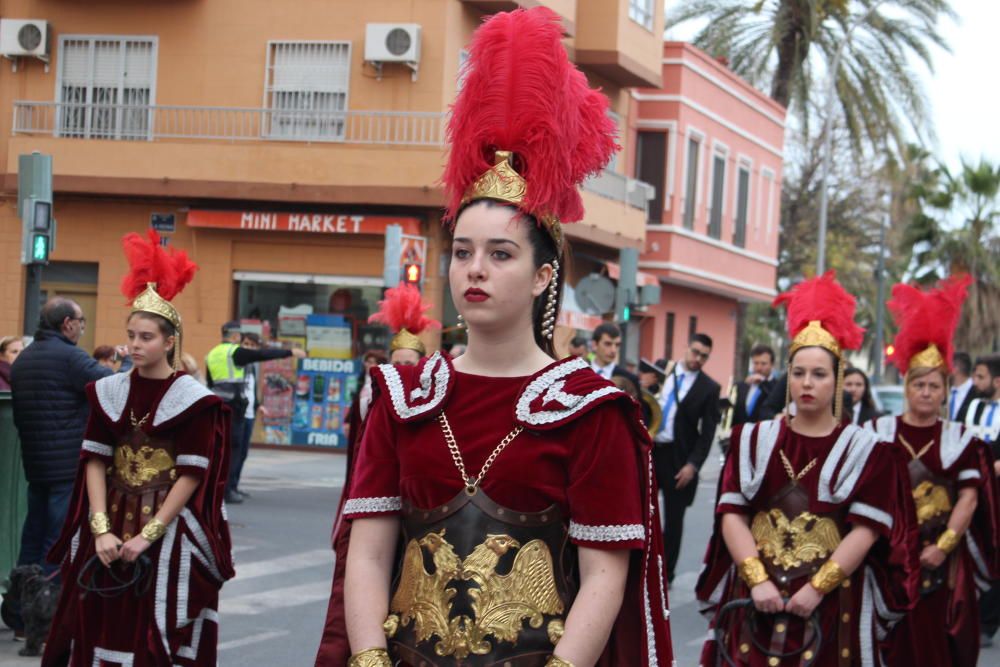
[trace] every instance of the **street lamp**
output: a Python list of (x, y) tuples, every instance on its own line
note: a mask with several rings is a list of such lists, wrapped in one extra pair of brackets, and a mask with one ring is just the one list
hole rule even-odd
[(834, 55), (828, 78), (825, 116), (823, 126), (822, 160), (821, 164), (819, 221), (817, 259), (817, 275), (822, 275), (825, 271), (826, 236), (828, 213), (828, 188), (827, 183), (830, 169), (831, 149), (831, 130), (836, 80), (840, 62), (844, 51), (850, 43), (853, 32), (860, 24), (865, 22), (885, 0), (877, 0), (868, 8), (866, 12), (857, 16), (848, 26), (843, 40)]

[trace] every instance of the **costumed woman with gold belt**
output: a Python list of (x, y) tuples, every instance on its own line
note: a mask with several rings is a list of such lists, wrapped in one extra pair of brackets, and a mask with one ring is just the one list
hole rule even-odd
[[(323, 633), (315, 662), (315, 667), (342, 667), (350, 656), (344, 616), (344, 586), (351, 522), (343, 520), (343, 509), (352, 480), (358, 447), (373, 394), (373, 379), (368, 366), (369, 354), (366, 353), (364, 380), (351, 410), (350, 429), (347, 442), (345, 482), (333, 529), (332, 543), (336, 554), (329, 602)], [(440, 323), (424, 315), (431, 306), (423, 302), (419, 289), (410, 285), (402, 285), (386, 290), (385, 297), (379, 304), (379, 309), (368, 321), (386, 324), (394, 334), (391, 340), (389, 363), (393, 365), (414, 366), (426, 357), (427, 349), (419, 336), (425, 329), (440, 327)]]
[(86, 387), (90, 411), (71, 508), (64, 529), (48, 558), (62, 564), (63, 588), (42, 661), (42, 666), (123, 664), (138, 667), (202, 666), (216, 664), (219, 589), (233, 574), (230, 538), (222, 504), (228, 461), (228, 415), (220, 399), (179, 369), (181, 357), (182, 321), (171, 300), (190, 282), (197, 268), (183, 252), (167, 253), (152, 230), (147, 241), (132, 233), (122, 240), (131, 269), (121, 286), (131, 305), (126, 327), (134, 371), (105, 378)]
[(352, 522), (344, 603), (353, 667), (401, 665), (512, 666), (671, 665), (672, 657), (649, 439), (636, 403), (577, 358), (555, 361), (552, 342), (562, 285), (564, 246), (561, 223), (579, 220), (584, 215), (577, 184), (606, 165), (616, 147), (606, 101), (567, 60), (558, 16), (542, 7), (494, 15), (474, 33), (466, 79), (449, 122), (451, 149), (445, 177), (453, 236), (449, 279), (452, 296), (468, 328), (468, 349), (456, 362), (437, 352), (414, 368), (383, 366), (375, 370), (375, 392), (343, 515)]
[(989, 581), (1000, 577), (1000, 500), (989, 447), (961, 424), (941, 419), (942, 409), (946, 404), (953, 336), (971, 278), (952, 279), (927, 293), (905, 284), (895, 285), (888, 306), (900, 328), (895, 338), (894, 360), (905, 379), (906, 411), (901, 417), (887, 416), (868, 423), (881, 439), (894, 445), (907, 459), (920, 541), (920, 599), (913, 611), (902, 620), (886, 642), (886, 661), (892, 665), (953, 665), (957, 667), (975, 667), (979, 652), (979, 617), (977, 600), (980, 592), (989, 589)]
[(883, 665), (877, 643), (900, 614), (912, 606), (916, 597), (917, 556), (916, 535), (911, 522), (912, 504), (904, 461), (897, 451), (860, 427), (842, 422), (844, 352), (861, 346), (863, 330), (854, 323), (855, 300), (829, 274), (802, 282), (774, 302), (786, 304), (790, 339), (788, 393), (796, 408), (795, 416), (735, 427), (731, 447), (720, 481), (715, 526), (696, 592), (717, 638), (705, 643), (701, 664), (710, 667), (721, 664), (761, 667)]

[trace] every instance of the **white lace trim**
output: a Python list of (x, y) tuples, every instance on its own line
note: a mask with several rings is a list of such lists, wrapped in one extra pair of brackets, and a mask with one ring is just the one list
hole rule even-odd
[(198, 455), (178, 455), (176, 459), (176, 466), (183, 466), (197, 467), (207, 469), (209, 464), (209, 459), (206, 457)]
[(82, 443), (82, 449), (89, 452), (102, 456), (109, 457), (113, 456), (113, 446), (108, 445), (91, 440), (84, 439)]
[(121, 417), (128, 398), (130, 386), (131, 373), (118, 373), (96, 380), (95, 389), (99, 404), (102, 409), (112, 422), (117, 422)]
[(388, 387), (391, 401), (397, 416), (405, 420), (425, 413), (438, 407), (445, 397), (450, 379), (450, 368), (447, 362), (438, 351), (425, 361), (419, 380), (420, 385), (411, 391), (410, 400), (420, 400), (429, 397), (433, 390), (433, 396), (427, 403), (411, 406), (408, 402), (402, 379), (397, 369), (392, 364), (383, 364), (379, 367)]
[[(866, 465), (870, 455), (879, 441), (877, 436), (854, 425), (848, 425), (838, 438), (822, 467), (818, 487), (818, 499), (822, 502), (839, 504), (845, 501), (851, 494)], [(835, 484), (833, 476), (839, 465), (840, 469)]]
[[(563, 379), (575, 372), (589, 368), (589, 364), (580, 357), (566, 360), (543, 373), (529, 383), (518, 398), (515, 410), (515, 416), (518, 421), (530, 425), (542, 425), (563, 420), (577, 413), (593, 402), (605, 396), (623, 392), (613, 385), (605, 386), (584, 395), (569, 394), (563, 391), (566, 383)], [(531, 403), (544, 393), (544, 403), (557, 402), (566, 407), (562, 409), (531, 412)]]
[(372, 497), (350, 499), (344, 503), (344, 515), (389, 512), (395, 512), (401, 510), (401, 497)]
[(849, 513), (865, 517), (880, 524), (884, 525), (887, 529), (892, 530), (894, 519), (889, 513), (870, 505), (862, 502), (857, 501), (852, 503), (849, 509)]
[(977, 576), (985, 579), (989, 579), (989, 571), (982, 553), (971, 531), (967, 529), (963, 534), (971, 556), (975, 566)]
[(571, 520), (569, 527), (569, 536), (574, 539), (593, 542), (610, 542), (640, 540), (644, 540), (645, 536), (644, 526), (640, 524), (600, 525), (588, 525), (575, 522)]
[(152, 424), (155, 427), (178, 416), (204, 397), (213, 395), (211, 391), (189, 375), (182, 375), (175, 379), (159, 403)]
[(746, 506), (749, 504), (745, 497), (742, 494), (733, 492), (728, 492), (721, 494), (717, 506), (725, 504), (740, 506)]
[(890, 415), (886, 415), (869, 422), (864, 425), (865, 430), (874, 433), (879, 436), (881, 441), (891, 443), (895, 442), (897, 423), (897, 417)]
[(942, 426), (942, 431), (940, 449), (940, 456), (943, 470), (947, 470), (955, 463), (976, 436), (975, 429), (963, 429), (962, 423), (947, 421)]
[(957, 478), (960, 482), (961, 481), (972, 479), (981, 479), (981, 474), (979, 470), (975, 469), (966, 469), (959, 472)]
[[(741, 490), (745, 498), (752, 500), (760, 489), (781, 428), (781, 417), (758, 423), (749, 428), (745, 427), (741, 430), (739, 460)], [(752, 461), (750, 449), (751, 437), (754, 432), (758, 433), (755, 454)]]
[(116, 663), (124, 667), (132, 667), (134, 660), (134, 653), (110, 650), (99, 647), (94, 647), (94, 658), (92, 663), (92, 667), (101, 667), (102, 662), (107, 663)]

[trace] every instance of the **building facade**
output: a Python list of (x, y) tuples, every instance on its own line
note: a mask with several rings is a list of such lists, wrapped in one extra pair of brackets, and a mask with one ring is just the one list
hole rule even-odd
[[(421, 263), (425, 297), (435, 304), (431, 315), (453, 326), (455, 319), (446, 283), (448, 240), (440, 225), (444, 196), (438, 181), (444, 164), (446, 111), (460, 84), (470, 34), (488, 13), (545, 4), (561, 15), (569, 55), (606, 94), (626, 139), (631, 86), (659, 86), (663, 8), (652, 0), (403, 1), (307, 0), (291, 3), (239, 0), (145, 3), (123, 11), (121, 3), (63, 3), (50, 0), (15, 0), (4, 5), (3, 18), (36, 20), (48, 43), (47, 58), (13, 57), (0, 72), (0, 124), (13, 130), (0, 138), (5, 159), (0, 216), (0, 333), (30, 330), (23, 321), (25, 272), (19, 261), (22, 228), (17, 209), (18, 156), (35, 151), (53, 156), (54, 215), (59, 225), (52, 260), (42, 271), (43, 296), (69, 295), (81, 303), (88, 323), (82, 347), (124, 342), (124, 302), (117, 285), (126, 268), (118, 242), (124, 233), (158, 228), (169, 245), (186, 249), (201, 268), (192, 286), (176, 301), (185, 318), (186, 350), (200, 360), (218, 340), (220, 326), (229, 319), (262, 319), (280, 336), (284, 312), (344, 315), (353, 322), (354, 352), (382, 339), (362, 326), (382, 293), (386, 226), (403, 226), (405, 258)], [(572, 243), (587, 257), (614, 260), (620, 248), (645, 244), (647, 199), (626, 172), (632, 160), (627, 147), (610, 168), (583, 187), (587, 219), (566, 229)], [(569, 312), (563, 325), (589, 324), (587, 317)], [(563, 326), (561, 340), (574, 334), (572, 326)], [(428, 337), (432, 349), (440, 343), (439, 333)]]
[(638, 264), (643, 272), (653, 274), (661, 282), (662, 299), (643, 314), (640, 323), (642, 356), (649, 358), (681, 358), (691, 332), (701, 331), (713, 336), (715, 346), (706, 370), (725, 387), (728, 381), (742, 379), (745, 369), (734, 368), (741, 304), (769, 301), (775, 296), (785, 109), (732, 73), (726, 66), (689, 44), (669, 41), (663, 45), (663, 87), (632, 89), (633, 106), (629, 120), (633, 176), (654, 186), (655, 195), (649, 206), (646, 243)]

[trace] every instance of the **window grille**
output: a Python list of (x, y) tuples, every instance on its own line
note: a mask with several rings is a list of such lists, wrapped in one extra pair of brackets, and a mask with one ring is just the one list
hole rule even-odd
[(351, 42), (269, 42), (265, 88), (265, 106), (269, 111), (264, 129), (266, 136), (276, 139), (336, 141), (345, 139), (351, 55)]

